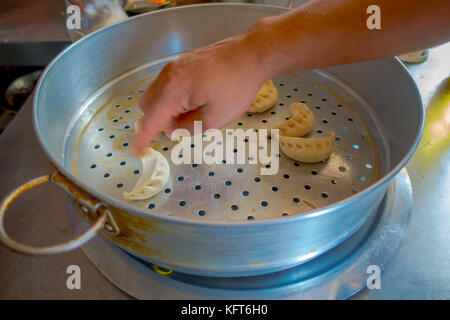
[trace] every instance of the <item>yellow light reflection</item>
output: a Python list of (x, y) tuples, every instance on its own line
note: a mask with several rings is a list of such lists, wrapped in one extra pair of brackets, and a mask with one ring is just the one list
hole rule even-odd
[(432, 167), (435, 162), (450, 149), (450, 77), (439, 88), (434, 95), (426, 110), (426, 118), (423, 136), (417, 152), (416, 160), (418, 160), (418, 164), (424, 169), (428, 167)]
[(441, 117), (436, 120), (435, 122), (430, 125), (430, 132), (432, 137), (431, 142), (434, 143), (446, 138), (450, 135), (450, 101), (447, 101), (447, 103), (444, 107)]

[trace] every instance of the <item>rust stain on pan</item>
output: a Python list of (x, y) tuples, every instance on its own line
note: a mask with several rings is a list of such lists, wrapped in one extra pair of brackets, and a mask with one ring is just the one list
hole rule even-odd
[(148, 244), (147, 238), (149, 233), (161, 233), (168, 232), (164, 229), (160, 228), (157, 224), (139, 216), (135, 216), (120, 209), (114, 208), (110, 208), (111, 213), (121, 232), (118, 236), (108, 236), (112, 241), (118, 244), (131, 249), (143, 255), (148, 256), (156, 255), (161, 256), (161, 252), (151, 248)]
[[(124, 247), (129, 248), (145, 256), (151, 256), (156, 255), (160, 257), (164, 256), (162, 252), (154, 249), (149, 246), (147, 238), (149, 233), (171, 233), (173, 232), (163, 227), (164, 223), (155, 222), (145, 218), (131, 214), (123, 210), (109, 206), (109, 210), (115, 222), (120, 230), (120, 235), (114, 236), (106, 232), (104, 234), (111, 240), (117, 244)], [(94, 223), (97, 217), (92, 214), (81, 209), (81, 204), (79, 204), (75, 198), (71, 198), (72, 202), (76, 205), (82, 215), (86, 218), (89, 223)]]
[(312, 202), (308, 200), (304, 199), (303, 201), (302, 199), (302, 202), (313, 209), (315, 209), (319, 207)]
[[(148, 233), (172, 233), (169, 229), (167, 224), (131, 214), (123, 210), (113, 207), (108, 207), (111, 214), (120, 231), (120, 235), (114, 236), (105, 232), (109, 239), (125, 247), (132, 249), (141, 254), (147, 256), (156, 255), (161, 256), (161, 252), (154, 250), (147, 245), (147, 239)], [(95, 222), (98, 217), (95, 213), (85, 211), (80, 208), (83, 206), (79, 203), (78, 199), (89, 202), (94, 206), (101, 201), (89, 195), (89, 193), (81, 187), (75, 184), (66, 177), (59, 173), (57, 173), (50, 177), (52, 181), (61, 186), (71, 195), (71, 200), (78, 208), (80, 212), (87, 220), (91, 224)]]
[(86, 190), (81, 187), (77, 185), (65, 176), (59, 172), (54, 174), (51, 177), (51, 181), (61, 187), (67, 192), (74, 197), (78, 199), (82, 199), (84, 201), (88, 202), (93, 206), (94, 206), (100, 202), (99, 200), (91, 196)]
[(4, 199), (4, 202), (1, 207), (1, 212), (4, 214), (6, 211), (11, 205), (20, 195), (33, 188), (49, 181), (51, 177), (51, 175), (48, 175), (41, 177), (30, 181), (20, 186)]

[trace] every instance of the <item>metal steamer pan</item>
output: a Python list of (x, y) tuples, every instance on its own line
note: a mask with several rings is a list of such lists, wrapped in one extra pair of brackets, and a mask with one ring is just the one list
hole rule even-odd
[[(304, 72), (312, 78), (319, 77), (318, 81), (308, 82), (313, 90), (328, 81), (350, 93), (346, 100), (351, 106), (360, 105), (359, 115), (363, 118), (377, 150), (379, 177), (357, 192), (305, 213), (272, 219), (258, 219), (251, 221), (214, 221), (156, 214), (112, 196), (76, 174), (67, 159), (77, 147), (67, 142), (76, 130), (74, 124), (78, 121), (86, 122), (98, 111), (88, 107), (91, 100), (101, 98), (101, 92), (111, 86), (110, 83), (134, 75), (138, 78), (157, 73), (165, 63), (178, 54), (198, 48), (246, 30), (261, 18), (286, 12), (283, 8), (259, 5), (231, 4), (215, 4), (180, 7), (134, 17), (102, 29), (83, 38), (65, 50), (48, 66), (39, 82), (34, 99), (34, 116), (35, 130), (43, 149), (58, 173), (33, 180), (15, 191), (2, 203), (2, 217), (13, 199), (29, 188), (51, 180), (64, 187), (84, 216), (92, 223), (92, 228), (72, 242), (45, 248), (37, 248), (20, 244), (8, 236), (1, 223), (0, 236), (3, 243), (14, 250), (28, 254), (49, 254), (70, 250), (86, 242), (99, 231), (113, 242), (131, 254), (161, 266), (181, 272), (198, 275), (231, 277), (264, 274), (288, 268), (310, 260), (342, 242), (357, 230), (377, 208), (391, 180), (406, 164), (415, 150), (421, 136), (424, 118), (421, 100), (414, 82), (400, 62), (395, 59), (381, 60)], [(291, 177), (300, 184), (304, 176)], [(251, 182), (240, 180), (243, 185)]]

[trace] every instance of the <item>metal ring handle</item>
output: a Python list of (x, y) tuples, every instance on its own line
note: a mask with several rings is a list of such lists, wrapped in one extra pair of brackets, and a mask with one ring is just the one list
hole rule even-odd
[(47, 255), (56, 254), (72, 250), (82, 245), (94, 237), (100, 229), (102, 229), (106, 220), (106, 216), (105, 212), (106, 208), (102, 207), (98, 208), (97, 212), (99, 216), (98, 220), (85, 232), (81, 235), (68, 242), (52, 246), (44, 247), (36, 247), (22, 244), (12, 239), (6, 232), (4, 226), (4, 217), (7, 210), (12, 203), (14, 201), (22, 194), (28, 190), (35, 187), (50, 181), (53, 175), (47, 175), (29, 181), (11, 192), (2, 202), (0, 208), (0, 241), (7, 247), (19, 253), (31, 255)]

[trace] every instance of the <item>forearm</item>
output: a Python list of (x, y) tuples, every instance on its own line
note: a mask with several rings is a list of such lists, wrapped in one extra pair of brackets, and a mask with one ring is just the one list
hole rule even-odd
[[(297, 9), (282, 15), (264, 19), (247, 32), (190, 52), (167, 64), (156, 79), (150, 86), (140, 100), (140, 106), (144, 113), (141, 130), (134, 143), (134, 153), (138, 154), (162, 131), (168, 133), (177, 128), (186, 128), (192, 130), (194, 121), (202, 120), (203, 129), (223, 127), (242, 116), (248, 109), (264, 81), (276, 75), (296, 70), (317, 68), (391, 56), (432, 46), (450, 39), (450, 0), (315, 0)], [(381, 9), (381, 30), (368, 30), (366, 22), (368, 16), (366, 12), (368, 5), (377, 4)]]
[[(265, 18), (247, 33), (244, 42), (257, 57), (261, 66), (267, 73), (267, 78), (294, 70), (317, 68), (366, 60), (388, 57), (429, 47), (450, 40), (450, 0), (315, 0), (297, 9), (275, 17)], [(381, 10), (381, 30), (369, 30), (366, 25), (366, 21), (369, 16), (366, 12), (367, 7), (372, 4), (377, 4)]]

